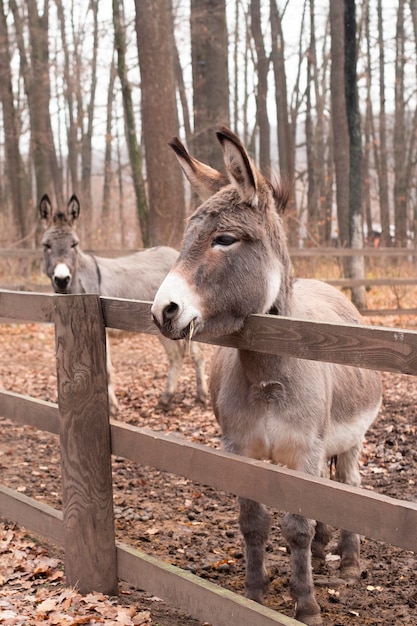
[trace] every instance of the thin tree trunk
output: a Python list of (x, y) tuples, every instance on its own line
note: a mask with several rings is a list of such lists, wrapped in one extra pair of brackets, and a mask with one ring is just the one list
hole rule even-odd
[(330, 2), (331, 51), (332, 64), (331, 69), (331, 97), (334, 155), (336, 186), (336, 195), (338, 226), (338, 235), (339, 243), (343, 248), (349, 244), (349, 178), (346, 174), (349, 170), (350, 163), (349, 150), (349, 137), (346, 110), (344, 70), (345, 55), (344, 42), (344, 2)]
[(127, 77), (126, 56), (126, 42), (124, 28), (122, 24), (121, 7), (123, 10), (123, 0), (113, 0), (113, 19), (115, 35), (115, 48), (117, 52), (117, 62), (118, 74), (121, 86), (122, 93), (126, 138), (128, 149), (136, 201), (136, 205), (139, 222), (142, 233), (142, 238), (145, 246), (149, 245), (149, 213), (145, 190), (145, 186), (142, 174), (142, 154), (137, 140), (136, 125), (133, 104), (131, 87)]
[(113, 113), (114, 88), (117, 71), (114, 63), (112, 63), (110, 69), (109, 85), (107, 97), (106, 116), (106, 131), (105, 148), (104, 171), (103, 197), (102, 212), (102, 222), (107, 225), (110, 221), (110, 213), (111, 185), (113, 176), (112, 169), (112, 147), (113, 137), (112, 133)]
[(257, 80), (256, 109), (257, 123), (259, 130), (259, 164), (261, 169), (264, 173), (268, 173), (271, 167), (270, 152), (270, 127), (267, 108), (268, 76), (269, 64), (269, 59), (266, 54), (263, 36), (261, 26), (261, 21), (260, 0), (251, 0), (250, 8), (251, 14), (251, 30), (255, 45), (256, 57), (256, 72)]
[[(390, 235), (390, 221), (388, 176), (386, 126), (385, 93), (385, 44), (383, 28), (382, 5), (382, 0), (378, 0), (377, 10), (378, 14), (378, 37), (379, 59), (379, 147), (378, 157), (379, 165), (377, 168), (379, 187), (379, 198), (381, 217), (381, 243), (384, 247), (392, 245), (392, 239)], [(378, 142), (374, 141), (375, 149), (375, 153), (377, 153), (376, 146)]]
[(396, 247), (403, 247), (407, 245), (407, 211), (408, 193), (406, 175), (406, 140), (404, 86), (405, 44), (404, 21), (404, 0), (399, 0), (397, 16), (396, 45), (395, 80), (395, 102), (394, 125), (394, 161), (395, 171), (394, 194), (395, 224), (395, 243)]
[(19, 126), (18, 115), (15, 107), (12, 81), (10, 47), (3, 0), (0, 0), (0, 100), (2, 105), (3, 121), (3, 128), (5, 140), (6, 170), (10, 192), (10, 202), (11, 215), (15, 230), (14, 236), (18, 239), (23, 240), (26, 245), (30, 242), (25, 240), (30, 228), (30, 223), (28, 219), (29, 213), (27, 209), (30, 204), (30, 187), (19, 148)]
[[(362, 201), (362, 152), (360, 116), (358, 99), (356, 66), (357, 62), (356, 43), (356, 11), (355, 0), (345, 0), (345, 73), (346, 107), (349, 135), (350, 161), (349, 174), (349, 211), (350, 233), (350, 244), (352, 248), (359, 249), (363, 248), (363, 224)], [(365, 278), (365, 260), (363, 256), (352, 256), (350, 260), (350, 277), (360, 279)], [(353, 302), (360, 309), (366, 308), (366, 293), (364, 285), (351, 288)]]

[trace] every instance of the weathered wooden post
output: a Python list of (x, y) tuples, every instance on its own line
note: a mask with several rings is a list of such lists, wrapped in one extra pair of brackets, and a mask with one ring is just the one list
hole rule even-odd
[(60, 295), (54, 297), (59, 412), (63, 499), (63, 512), (65, 559), (65, 571), (67, 584), (78, 588), (81, 593), (96, 591), (111, 595), (117, 594), (117, 573), (112, 491), (111, 452), (107, 382), (105, 329), (98, 295)]

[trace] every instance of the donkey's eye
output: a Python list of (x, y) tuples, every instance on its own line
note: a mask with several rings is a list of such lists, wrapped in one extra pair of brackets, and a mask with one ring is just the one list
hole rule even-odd
[(212, 247), (218, 246), (227, 247), (232, 245), (237, 242), (238, 242), (238, 239), (232, 235), (228, 234), (223, 234), (215, 237), (212, 241)]
[(71, 248), (75, 249), (78, 245), (78, 242), (74, 242), (71, 244)]
[(51, 250), (51, 245), (47, 243), (43, 243), (43, 246), (44, 250)]

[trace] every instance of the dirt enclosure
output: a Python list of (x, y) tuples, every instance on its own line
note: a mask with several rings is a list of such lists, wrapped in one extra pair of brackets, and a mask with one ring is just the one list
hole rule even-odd
[[(244, 594), (244, 564), (243, 547), (237, 523), (237, 505), (235, 497), (169, 474), (115, 457), (113, 461), (116, 538), (238, 593)], [(0, 558), (10, 568), (0, 572), (0, 618), (0, 624), (113, 623), (176, 626), (201, 623), (181, 614), (158, 600), (122, 584), (116, 612), (100, 612), (92, 599), (88, 611), (79, 598), (71, 604), (64, 592), (61, 551), (26, 536), (21, 530), (3, 522)], [(354, 586), (346, 586), (338, 577), (335, 533), (325, 568), (314, 574), (325, 626), (415, 626), (417, 622), (417, 578), (415, 554), (363, 537), (361, 551), (362, 577)], [(116, 377), (116, 393), (120, 402), (120, 420), (216, 447), (220, 446), (219, 431), (209, 407), (203, 408), (194, 401), (195, 384), (192, 366), (188, 358), (177, 396), (171, 410), (164, 412), (156, 407), (163, 386), (166, 367), (164, 354), (156, 337), (114, 333), (111, 340)], [(413, 378), (394, 374), (384, 374), (384, 401), (380, 416), (367, 435), (361, 466), (364, 487), (404, 500), (416, 500), (417, 467), (416, 426), (417, 381)], [(1, 483), (57, 508), (61, 507), (59, 450), (57, 437), (26, 427), (18, 427), (0, 417), (2, 433), (0, 441), (0, 467)], [(3, 388), (56, 402), (54, 335), (52, 326), (31, 325), (0, 325), (0, 380)], [(266, 599), (267, 606), (293, 617), (293, 604), (289, 591), (289, 558), (279, 529), (281, 513), (272, 510), (272, 530), (267, 550), (271, 584)], [(13, 541), (16, 551), (27, 555), (33, 550), (55, 564), (35, 575), (26, 573), (23, 565), (13, 570), (10, 558)], [(52, 609), (39, 612), (39, 604), (58, 595), (67, 599), (59, 621)], [(24, 619), (12, 618), (13, 608)], [(206, 346), (208, 358), (214, 348)], [(396, 322), (404, 326), (405, 319)]]

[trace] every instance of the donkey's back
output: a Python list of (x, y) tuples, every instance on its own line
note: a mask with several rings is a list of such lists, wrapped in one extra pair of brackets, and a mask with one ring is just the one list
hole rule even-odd
[(178, 253), (175, 249), (165, 246), (159, 246), (139, 251), (125, 257), (111, 258), (95, 257), (100, 273), (100, 295), (118, 298), (125, 298), (139, 300), (153, 300), (158, 288), (178, 257)]

